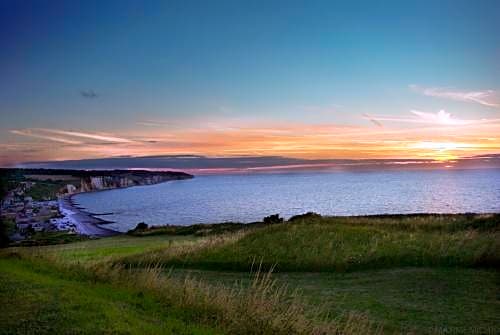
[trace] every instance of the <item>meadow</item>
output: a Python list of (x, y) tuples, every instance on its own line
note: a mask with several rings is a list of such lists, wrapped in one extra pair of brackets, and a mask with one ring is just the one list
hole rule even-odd
[(258, 263), (263, 270), (286, 271), (336, 272), (359, 270), (414, 266), (431, 266), (499, 267), (500, 263), (500, 246), (498, 230), (499, 216), (488, 217), (442, 216), (435, 216), (410, 216), (322, 218), (313, 217), (297, 220), (284, 224), (271, 224), (263, 228), (231, 235), (219, 235), (204, 244), (200, 243), (193, 246), (194, 252), (184, 246), (180, 249), (166, 253), (161, 250), (123, 259), (126, 264), (150, 262), (166, 265), (220, 270), (249, 271)]
[(29, 333), (28, 329), (34, 329), (33, 333), (76, 333), (269, 334), (374, 334), (495, 333), (500, 327), (499, 281), (500, 249), (499, 215), (421, 215), (358, 217), (321, 217), (310, 215), (282, 223), (246, 225), (227, 225), (219, 229), (206, 227), (148, 229), (121, 236), (49, 246), (8, 248), (0, 251), (0, 298), (4, 307), (0, 314), (1, 334)]

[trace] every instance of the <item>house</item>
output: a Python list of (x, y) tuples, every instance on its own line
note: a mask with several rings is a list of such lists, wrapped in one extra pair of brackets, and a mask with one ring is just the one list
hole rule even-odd
[(15, 201), (14, 194), (13, 192), (9, 192), (5, 198), (3, 199), (2, 204), (2, 208), (6, 208), (13, 205)]

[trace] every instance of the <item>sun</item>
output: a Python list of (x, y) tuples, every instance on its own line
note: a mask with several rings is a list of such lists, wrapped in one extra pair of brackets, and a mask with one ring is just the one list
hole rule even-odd
[(428, 157), (438, 161), (444, 162), (454, 160), (460, 157), (459, 152), (469, 150), (475, 147), (473, 144), (457, 142), (444, 142), (422, 141), (410, 146), (414, 149), (419, 150), (418, 155), (422, 157)]

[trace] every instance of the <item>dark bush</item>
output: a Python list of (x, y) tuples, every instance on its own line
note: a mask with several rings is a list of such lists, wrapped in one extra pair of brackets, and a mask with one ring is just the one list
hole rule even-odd
[(140, 224), (139, 222), (135, 228), (135, 230), (143, 230), (148, 229), (148, 225), (146, 223), (142, 222), (140, 222)]
[(34, 235), (35, 233), (35, 231), (32, 225), (30, 223), (27, 228), (25, 230), (25, 235), (30, 236)]
[(266, 224), (270, 224), (281, 223), (285, 220), (283, 218), (279, 217), (279, 214), (273, 214), (275, 215), (271, 215), (264, 218), (263, 221)]
[(10, 241), (8, 231), (7, 223), (0, 217), (0, 248), (8, 246), (8, 245)]
[(314, 212), (307, 212), (307, 213), (296, 215), (291, 217), (288, 221), (291, 222), (302, 220), (311, 219), (318, 219), (322, 217), (321, 215)]
[(134, 232), (147, 230), (148, 229), (148, 225), (146, 223), (142, 222), (139, 222), (134, 229), (128, 231), (127, 234), (133, 234)]

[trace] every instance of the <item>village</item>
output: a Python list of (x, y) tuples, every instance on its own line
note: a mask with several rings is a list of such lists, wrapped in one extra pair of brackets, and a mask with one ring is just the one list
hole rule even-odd
[(9, 237), (11, 241), (19, 241), (32, 237), (35, 233), (63, 231), (72, 234), (77, 234), (91, 236), (107, 236), (116, 233), (97, 226), (106, 222), (84, 211), (73, 203), (71, 195), (79, 193), (134, 186), (139, 185), (150, 185), (172, 180), (192, 178), (191, 175), (178, 172), (123, 171), (119, 170), (109, 171), (89, 171), (17, 169), (4, 172), (10, 185), (4, 198), (0, 200), (0, 218), (10, 226)]
[[(69, 233), (76, 233), (76, 227), (75, 223), (60, 207), (60, 199), (55, 199), (40, 201), (35, 201), (32, 197), (28, 195), (30, 190), (36, 185), (36, 181), (22, 181), (18, 183), (17, 187), (7, 192), (7, 194), (1, 202), (1, 213), (2, 219), (15, 223), (15, 232), (10, 238), (14, 240), (21, 240), (36, 232), (65, 231)], [(60, 193), (59, 197), (66, 193), (73, 193), (76, 188), (70, 184)]]

